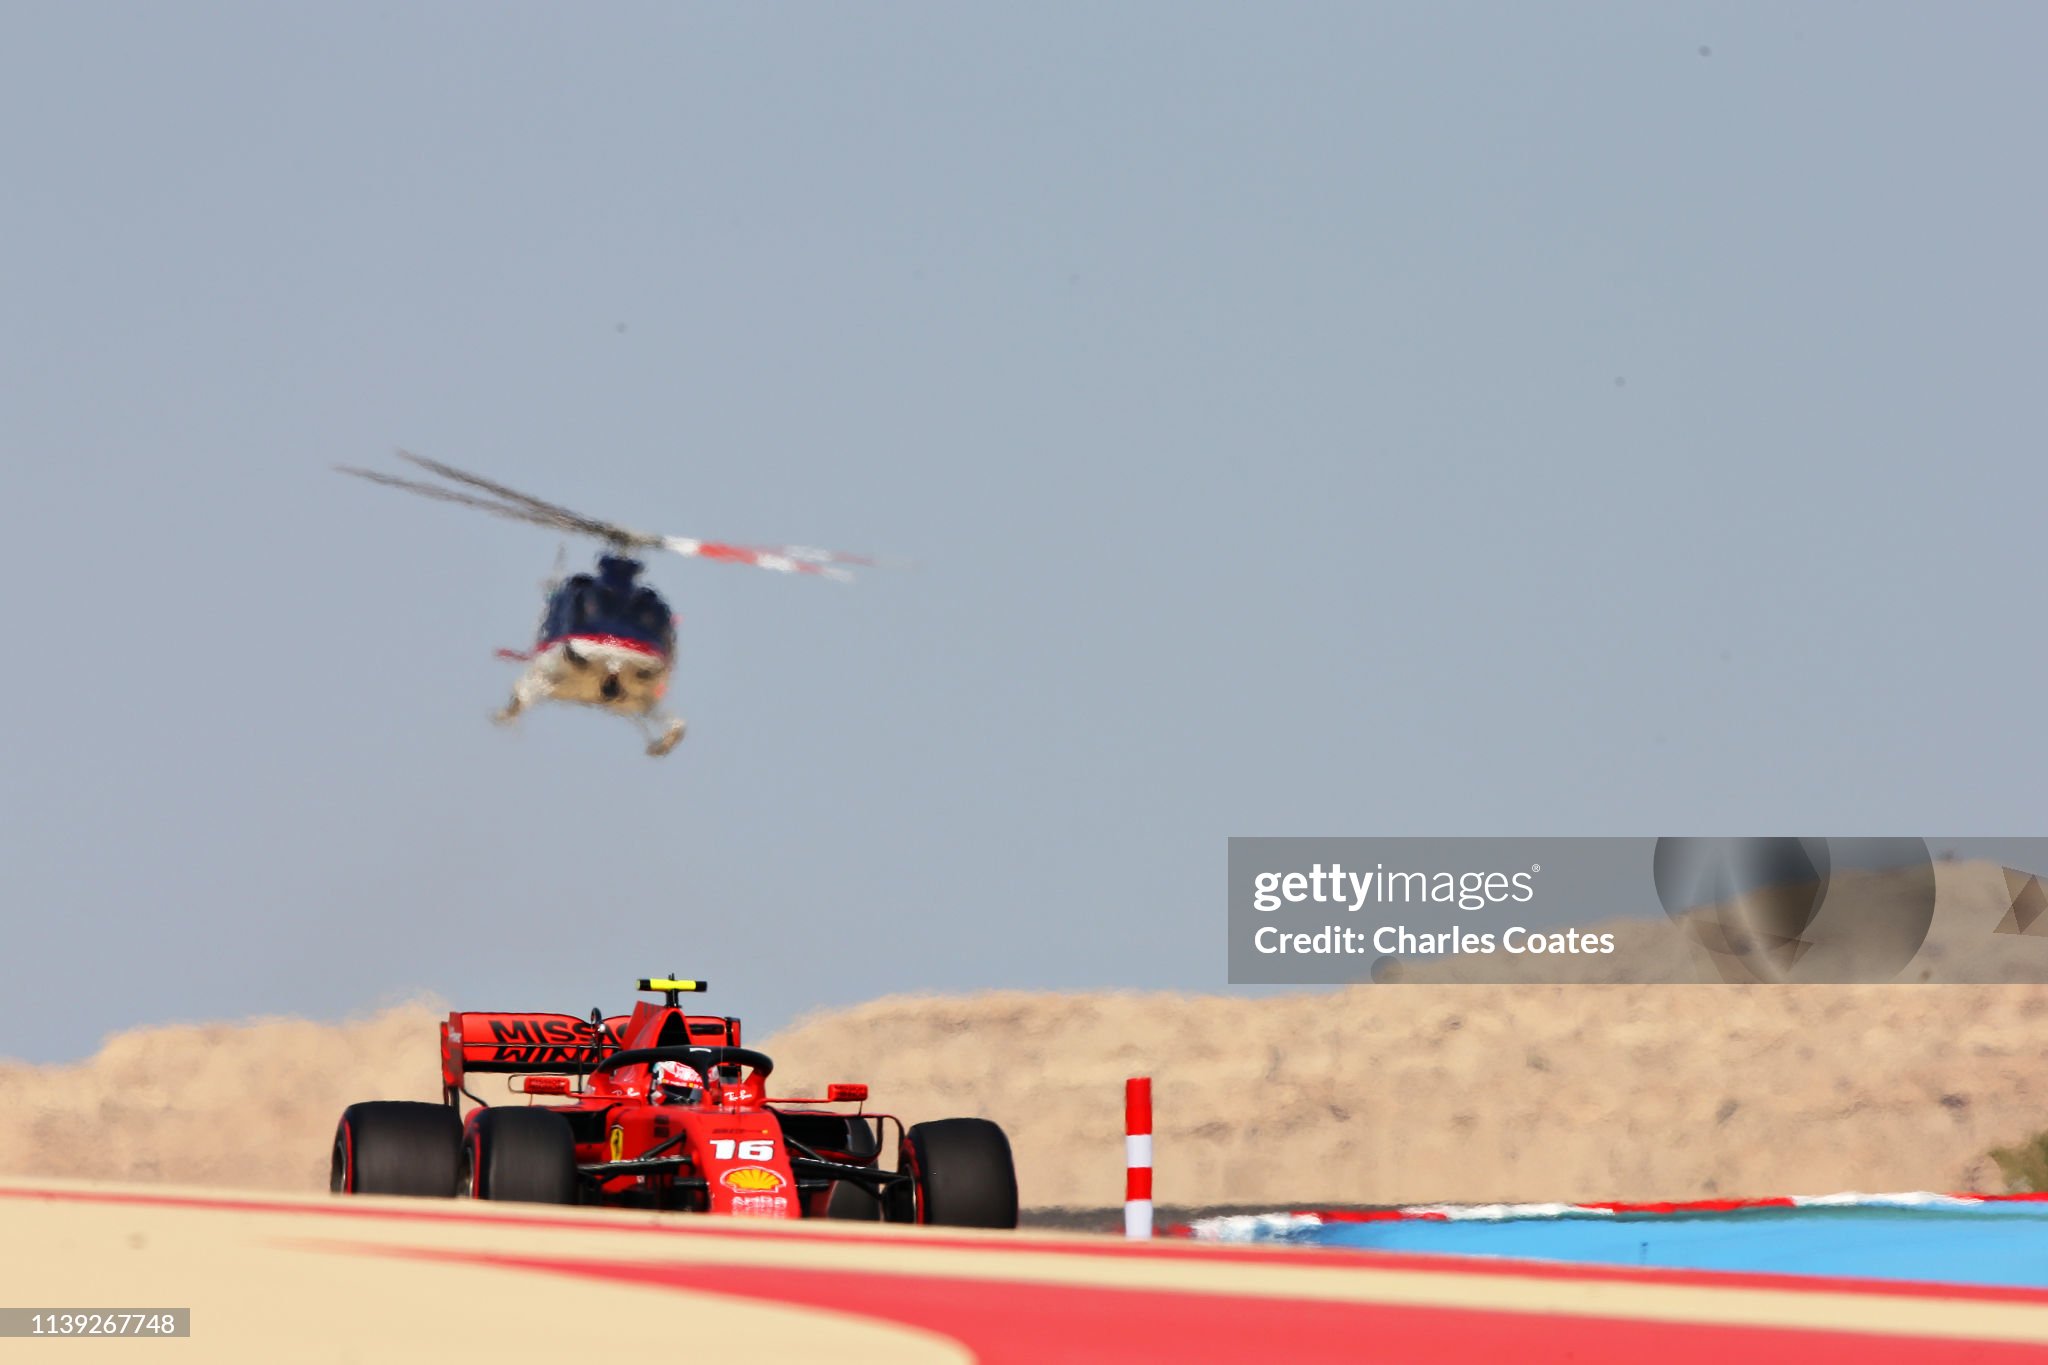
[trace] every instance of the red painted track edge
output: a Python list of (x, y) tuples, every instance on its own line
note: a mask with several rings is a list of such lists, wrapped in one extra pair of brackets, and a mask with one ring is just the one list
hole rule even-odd
[[(2048, 1289), (1833, 1277), (1612, 1266), (1489, 1257), (1344, 1248), (1240, 1247), (1191, 1242), (1128, 1241), (1104, 1235), (1098, 1244), (1081, 1237), (1055, 1242), (947, 1237), (920, 1229), (904, 1245), (941, 1249), (1058, 1256), (1166, 1258), (1189, 1256), (1267, 1264), (1293, 1256), (1302, 1266), (1409, 1271), (1467, 1276), (1694, 1286), (2011, 1303), (2048, 1303)], [(25, 1188), (0, 1185), (0, 1198), (395, 1221), (446, 1221), (666, 1236), (751, 1237), (789, 1235), (787, 1223), (764, 1228), (746, 1227), (743, 1220), (705, 1217), (659, 1225), (602, 1217), (541, 1218), (466, 1210), (454, 1201), (419, 1210), (360, 1206), (338, 1195), (331, 1205), (256, 1198)], [(802, 1228), (806, 1241), (862, 1248), (876, 1247), (877, 1239)]]

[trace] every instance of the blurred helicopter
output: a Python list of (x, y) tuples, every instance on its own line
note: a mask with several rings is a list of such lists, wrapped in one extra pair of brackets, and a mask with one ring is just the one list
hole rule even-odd
[(764, 548), (638, 532), (581, 515), (431, 459), (400, 450), (399, 457), (475, 493), (349, 466), (335, 466), (340, 472), (442, 501), (476, 508), (514, 520), (599, 539), (607, 544), (593, 572), (553, 578), (544, 585), (546, 602), (535, 645), (528, 651), (498, 650), (499, 657), (528, 664), (505, 707), (493, 717), (503, 725), (543, 700), (590, 705), (634, 720), (648, 737), (647, 754), (657, 757), (670, 753), (685, 734), (685, 721), (661, 711), (675, 657), (675, 617), (661, 595), (639, 579), (643, 566), (635, 553), (656, 548), (691, 557), (751, 565), (768, 570), (850, 581), (849, 565), (875, 565), (874, 559), (800, 546)]

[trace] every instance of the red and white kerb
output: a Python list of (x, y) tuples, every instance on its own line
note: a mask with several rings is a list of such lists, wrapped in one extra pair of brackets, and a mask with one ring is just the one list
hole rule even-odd
[(1152, 1110), (1150, 1077), (1126, 1079), (1126, 1148), (1127, 1170), (1125, 1211), (1125, 1230), (1128, 1238), (1145, 1239), (1153, 1235), (1152, 1164)]

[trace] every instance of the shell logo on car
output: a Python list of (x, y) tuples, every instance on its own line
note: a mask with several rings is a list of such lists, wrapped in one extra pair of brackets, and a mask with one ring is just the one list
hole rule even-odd
[(772, 1193), (783, 1189), (786, 1183), (784, 1177), (770, 1169), (758, 1166), (744, 1166), (729, 1170), (720, 1177), (721, 1183), (727, 1188), (737, 1193), (755, 1194)]

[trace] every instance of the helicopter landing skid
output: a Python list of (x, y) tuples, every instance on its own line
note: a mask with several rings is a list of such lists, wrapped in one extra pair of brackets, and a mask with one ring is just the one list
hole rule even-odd
[[(681, 717), (669, 720), (664, 732), (657, 736), (651, 737), (646, 749), (647, 754), (652, 757), (661, 757), (671, 752), (685, 735), (686, 723)], [(643, 722), (643, 730), (648, 730), (651, 734), (651, 727)]]
[(659, 758), (672, 752), (685, 735), (686, 723), (682, 718), (664, 716), (654, 709), (659, 686), (651, 693), (643, 687), (638, 695), (626, 695), (617, 699), (578, 695), (577, 688), (557, 686), (563, 675), (547, 671), (539, 663), (516, 683), (505, 706), (491, 716), (497, 725), (506, 726), (537, 704), (553, 701), (587, 705), (635, 720), (647, 739), (646, 754)]
[(552, 691), (545, 680), (529, 673), (516, 684), (506, 705), (492, 716), (493, 722), (501, 726), (509, 724), (534, 704), (547, 699)]

